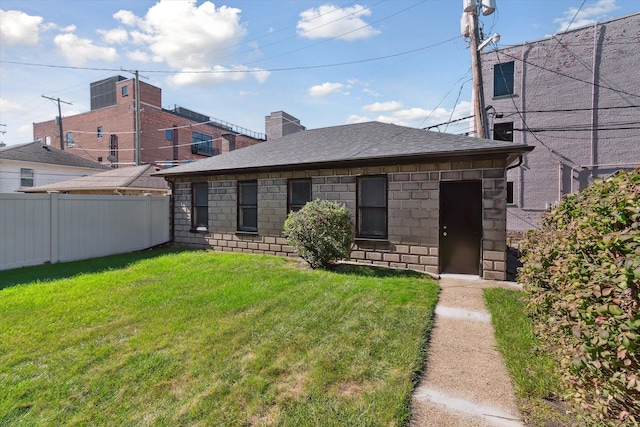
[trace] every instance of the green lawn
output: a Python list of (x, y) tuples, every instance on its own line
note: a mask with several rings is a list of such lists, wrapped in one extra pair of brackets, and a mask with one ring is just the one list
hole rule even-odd
[(557, 399), (561, 392), (561, 381), (551, 358), (536, 350), (538, 342), (533, 332), (532, 324), (526, 313), (526, 303), (523, 298), (524, 294), (520, 291), (500, 288), (484, 289), (484, 297), (491, 314), (498, 348), (504, 357), (519, 398), (519, 406), (528, 424), (534, 426), (560, 425), (567, 426), (573, 425), (578, 421), (564, 413), (564, 405)]
[(0, 425), (351, 425), (401, 425), (408, 420), (411, 391), (422, 364), (437, 294), (437, 285), (416, 273), (351, 267), (338, 272), (302, 270), (293, 261), (279, 257), (192, 251), (150, 251), (142, 253), (64, 264), (0, 272)]

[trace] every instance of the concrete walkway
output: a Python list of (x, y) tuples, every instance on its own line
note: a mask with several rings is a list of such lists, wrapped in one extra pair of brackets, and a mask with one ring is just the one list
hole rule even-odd
[(475, 276), (443, 275), (440, 281), (441, 290), (436, 308), (435, 321), (426, 362), (426, 372), (413, 394), (411, 427), (451, 426), (524, 426), (515, 403), (515, 397), (510, 377), (501, 354), (497, 350), (491, 319), (483, 299), (483, 288), (501, 286), (518, 286), (514, 283), (486, 281)]

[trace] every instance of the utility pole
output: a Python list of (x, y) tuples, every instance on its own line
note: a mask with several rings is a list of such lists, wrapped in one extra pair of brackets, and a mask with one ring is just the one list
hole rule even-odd
[[(121, 68), (121, 70), (135, 75), (134, 83), (134, 87), (135, 99), (134, 103), (135, 115), (135, 134), (134, 138), (135, 158), (135, 164), (140, 166), (141, 162), (141, 121), (140, 114), (141, 110), (140, 105), (140, 77), (138, 69), (133, 71)], [(149, 77), (141, 76), (147, 78)]]
[(64, 151), (64, 139), (61, 111), (61, 103), (64, 103), (69, 105), (73, 105), (72, 103), (64, 101), (61, 101), (60, 98), (54, 98), (43, 95), (42, 96), (42, 97), (53, 101), (57, 101), (58, 109), (58, 121), (59, 127), (60, 149)]
[(477, 137), (482, 138), (489, 138), (489, 129), (485, 103), (482, 74), (482, 69), (480, 51), (486, 44), (481, 45), (480, 41), (479, 16), (480, 9), (483, 9), (483, 15), (489, 15), (495, 11), (495, 0), (482, 0), (481, 4), (477, 4), (476, 0), (463, 0), (463, 4), (462, 31), (464, 36), (470, 38), (471, 63), (472, 63), (474, 103), (474, 118)]
[(135, 138), (135, 161), (136, 165), (141, 165), (141, 134), (140, 123), (141, 125), (140, 116), (140, 92), (139, 71), (135, 69), (135, 125), (136, 129)]

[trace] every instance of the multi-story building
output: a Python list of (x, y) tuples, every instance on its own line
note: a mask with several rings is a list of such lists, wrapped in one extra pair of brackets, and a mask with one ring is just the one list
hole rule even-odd
[(507, 229), (514, 234), (536, 227), (541, 214), (550, 208), (564, 195), (580, 190), (597, 177), (604, 177), (621, 170), (640, 166), (640, 12), (630, 15), (597, 23), (560, 33), (540, 40), (482, 52), (482, 69), (484, 94), (494, 139), (525, 143), (536, 147), (518, 166), (508, 171), (508, 204)]
[[(89, 112), (63, 118), (63, 133), (61, 142), (59, 123), (55, 120), (33, 124), (34, 140), (53, 145), (80, 156), (109, 165), (155, 164), (159, 166), (169, 166), (213, 156), (223, 152), (256, 144), (266, 140), (265, 135), (177, 106), (172, 109), (162, 108), (162, 93), (161, 88), (139, 81), (139, 103), (135, 98), (135, 79), (115, 76), (90, 84), (91, 108)], [(140, 108), (139, 121), (140, 145), (136, 147), (136, 108), (138, 103)]]

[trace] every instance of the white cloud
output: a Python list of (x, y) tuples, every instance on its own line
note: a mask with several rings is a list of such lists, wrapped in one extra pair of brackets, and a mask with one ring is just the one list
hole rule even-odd
[(364, 111), (373, 112), (385, 112), (399, 110), (402, 106), (401, 102), (393, 101), (384, 102), (383, 103), (377, 102), (364, 106), (363, 109)]
[(377, 92), (369, 88), (365, 88), (364, 87), (363, 92), (371, 96), (377, 97), (381, 95)]
[(558, 24), (558, 31), (565, 31), (569, 29), (587, 25), (602, 19), (612, 12), (619, 8), (616, 4), (616, 0), (598, 0), (596, 4), (580, 9), (574, 8), (570, 8), (564, 12), (564, 17), (555, 19), (554, 22)]
[(2, 98), (0, 98), (0, 113), (5, 114), (11, 114), (20, 113), (26, 111), (26, 110), (21, 103)]
[(76, 66), (81, 66), (85, 64), (87, 60), (101, 60), (109, 62), (115, 61), (118, 57), (116, 50), (111, 47), (103, 47), (94, 45), (90, 39), (80, 38), (74, 34), (60, 34), (54, 38), (54, 42), (57, 46), (61, 55), (66, 59), (69, 64)]
[(39, 16), (31, 16), (21, 11), (13, 10), (5, 11), (0, 9), (0, 36), (2, 39), (2, 44), (6, 46), (14, 46), (18, 45), (33, 46), (37, 45), (39, 40), (39, 25), (43, 22), (43, 18)]
[(138, 21), (138, 19), (133, 12), (125, 10), (120, 10), (113, 15), (113, 18), (125, 25), (130, 26), (135, 26)]
[[(359, 123), (373, 120), (385, 123), (392, 123), (397, 125), (426, 127), (447, 122), (468, 116), (470, 111), (471, 103), (467, 101), (462, 101), (456, 106), (454, 110), (442, 108), (438, 108), (431, 110), (416, 107), (412, 108), (392, 110), (385, 110), (384, 108), (376, 109), (377, 107), (367, 109), (368, 105), (362, 108), (366, 111), (373, 112), (386, 112), (390, 114), (381, 114), (374, 118), (368, 116), (352, 115), (347, 119), (347, 123)], [(386, 104), (391, 107), (395, 102), (390, 103), (376, 103), (370, 105), (377, 105), (382, 108)], [(398, 101), (397, 105), (402, 105)]]
[[(216, 7), (211, 1), (206, 1), (198, 6), (196, 0), (178, 1), (161, 0), (149, 9), (144, 17), (138, 17), (132, 11), (119, 10), (113, 17), (121, 23), (132, 28), (128, 34), (132, 42), (140, 48), (127, 54), (129, 58), (141, 61), (164, 62), (174, 69), (182, 71), (169, 79), (170, 83), (180, 86), (189, 85), (210, 85), (222, 82), (239, 81), (253, 75), (259, 82), (264, 82), (270, 73), (260, 69), (253, 69), (240, 65), (228, 67), (220, 65), (229, 52), (229, 46), (237, 45), (245, 35), (245, 29), (240, 20), (241, 9), (225, 6)], [(257, 47), (253, 46), (255, 55), (261, 55)], [(200, 71), (195, 73), (188, 71)]]
[(235, 66), (228, 68), (217, 65), (212, 68), (208, 68), (188, 70), (176, 74), (169, 78), (169, 82), (177, 86), (202, 86), (204, 87), (225, 82), (244, 80), (248, 76), (253, 76), (258, 82), (263, 83), (268, 78), (270, 73), (266, 71), (257, 68), (251, 69), (245, 66)]
[(124, 43), (128, 41), (128, 33), (125, 29), (121, 28), (117, 28), (112, 30), (97, 30), (98, 33), (102, 35), (104, 41), (108, 44), (120, 44)]
[(300, 15), (301, 19), (298, 21), (297, 28), (299, 36), (311, 39), (326, 38), (337, 38), (349, 41), (360, 39), (366, 39), (375, 36), (381, 32), (371, 26), (362, 18), (371, 15), (371, 11), (363, 6), (359, 5), (355, 5), (349, 8), (340, 8), (330, 4), (326, 4), (317, 8), (313, 8), (303, 11)]
[(145, 62), (150, 62), (151, 58), (149, 54), (140, 50), (136, 50), (127, 53), (127, 57), (132, 60), (134, 61)]
[(310, 96), (315, 97), (324, 97), (333, 94), (340, 93), (343, 88), (344, 88), (344, 84), (340, 83), (334, 83), (326, 82), (320, 85), (312, 86), (308, 91)]
[(364, 116), (357, 115), (353, 114), (355, 115), (350, 115), (347, 120), (347, 124), (363, 123), (366, 122), (372, 121), (372, 119), (368, 117)]

